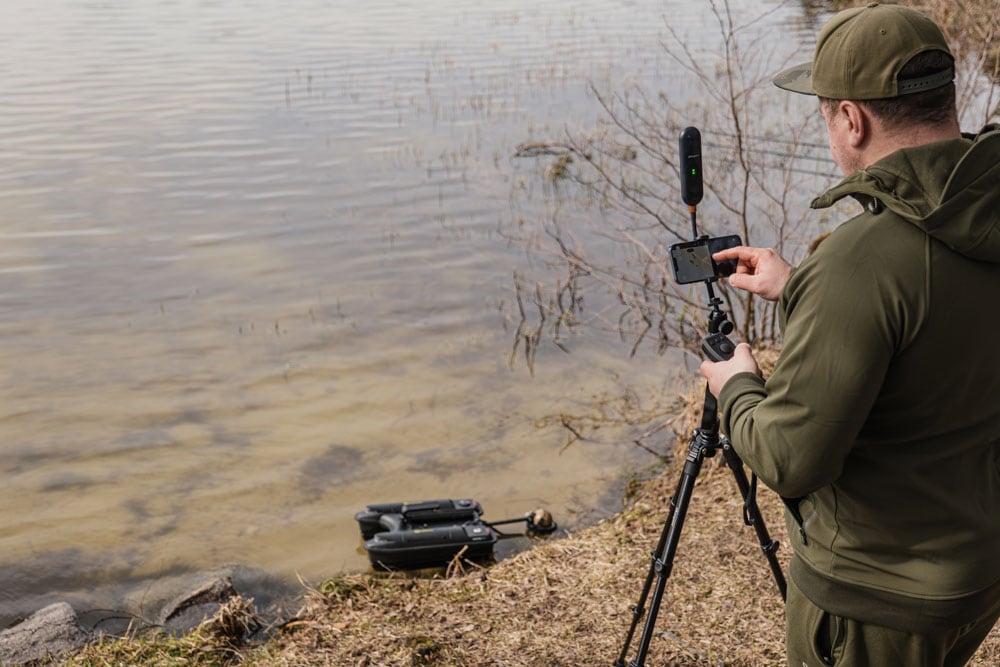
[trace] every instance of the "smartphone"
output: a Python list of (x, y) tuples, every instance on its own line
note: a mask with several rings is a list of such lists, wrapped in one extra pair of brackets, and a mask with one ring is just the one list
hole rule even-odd
[(738, 234), (714, 238), (701, 238), (694, 241), (675, 244), (670, 247), (671, 262), (675, 281), (681, 284), (712, 280), (729, 275), (735, 272), (738, 260), (713, 261), (712, 255), (722, 250), (742, 245), (742, 241)]

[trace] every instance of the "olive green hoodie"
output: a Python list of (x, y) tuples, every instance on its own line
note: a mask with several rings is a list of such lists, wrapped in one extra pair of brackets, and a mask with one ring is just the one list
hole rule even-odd
[(779, 301), (785, 345), (768, 381), (746, 372), (731, 379), (720, 394), (721, 424), (739, 455), (762, 481), (785, 498), (796, 498), (786, 516), (795, 554), (790, 572), (798, 587), (819, 606), (837, 615), (913, 631), (953, 627), (969, 622), (1000, 593), (1000, 131), (900, 150), (846, 179), (813, 202), (813, 208), (823, 208), (850, 194), (866, 211), (838, 227), (791, 275)]

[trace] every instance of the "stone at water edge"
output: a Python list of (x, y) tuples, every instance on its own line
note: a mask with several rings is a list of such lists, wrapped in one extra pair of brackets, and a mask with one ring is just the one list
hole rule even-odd
[(91, 638), (90, 633), (80, 626), (76, 613), (68, 603), (60, 602), (48, 606), (36, 612), (19, 624), (0, 632), (0, 665), (17, 665), (55, 655), (74, 651), (85, 645)]

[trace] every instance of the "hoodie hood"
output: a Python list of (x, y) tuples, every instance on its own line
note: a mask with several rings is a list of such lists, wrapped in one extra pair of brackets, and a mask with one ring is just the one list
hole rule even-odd
[(846, 196), (852, 196), (874, 214), (887, 209), (962, 255), (981, 261), (1000, 262), (1000, 128), (990, 125), (977, 136), (943, 141), (896, 151), (866, 169), (855, 172), (812, 202), (812, 208), (826, 208)]

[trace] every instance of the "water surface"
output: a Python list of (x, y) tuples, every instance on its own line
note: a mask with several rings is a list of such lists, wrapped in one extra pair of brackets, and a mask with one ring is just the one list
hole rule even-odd
[(371, 502), (471, 496), (480, 500), (493, 520), (545, 506), (569, 529), (615, 508), (622, 476), (654, 459), (629, 443), (567, 442), (567, 431), (546, 418), (631, 389), (641, 395), (670, 392), (679, 357), (643, 351), (634, 361), (615, 339), (592, 335), (567, 353), (543, 349), (533, 374), (511, 351), (518, 315), (513, 299), (513, 271), (540, 268), (500, 231), (511, 222), (510, 190), (540, 174), (511, 159), (515, 145), (590, 125), (598, 112), (588, 85), (613, 89), (634, 77), (653, 77), (669, 88), (673, 67), (662, 54), (665, 15), (682, 32), (705, 33), (714, 19), (685, 2), (604, 1), (479, 3), (474, 0), (266, 2), (41, 0), (0, 7), (0, 620), (7, 621), (63, 598), (82, 608), (110, 607), (148, 578), (237, 562), (294, 582), (367, 567), (352, 514)]

